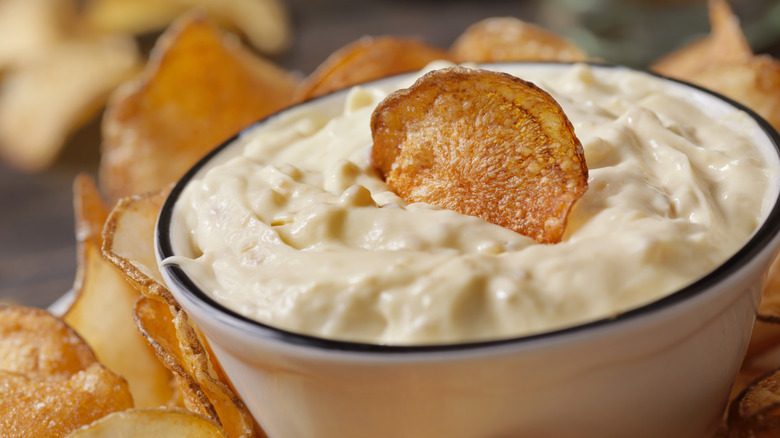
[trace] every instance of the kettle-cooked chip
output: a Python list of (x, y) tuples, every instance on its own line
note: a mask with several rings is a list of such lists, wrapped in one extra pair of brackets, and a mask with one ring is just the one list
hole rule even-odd
[(576, 62), (585, 61), (589, 58), (585, 51), (566, 39), (537, 25), (511, 17), (496, 17), (484, 19), (470, 26), (455, 41), (450, 50), (457, 62), (481, 62), (544, 61)]
[(503, 73), (455, 67), (429, 72), (409, 88), (395, 92), (378, 105), (370, 120), (374, 145), (371, 157), (374, 165), (398, 195), (411, 202), (424, 202), (472, 216), (509, 228), (543, 243), (556, 243), (562, 239), (569, 211), (587, 188), (587, 170), (582, 146), (574, 134), (572, 125), (558, 104), (550, 95), (533, 84)]
[(780, 369), (774, 369), (757, 378), (746, 387), (731, 403), (728, 410), (727, 423), (728, 437), (748, 437), (763, 438), (776, 437), (780, 426)]
[(303, 82), (296, 93), (296, 101), (302, 101), (365, 82), (397, 74), (419, 70), (434, 60), (454, 60), (446, 51), (426, 44), (415, 38), (386, 36), (382, 37), (364, 37), (334, 52), (310, 75)]
[(208, 438), (225, 438), (224, 432), (217, 426), (204, 417), (183, 409), (129, 409), (110, 414), (70, 434), (65, 438), (136, 438), (159, 437)]
[(136, 79), (123, 85), (111, 96), (103, 121), (103, 139), (100, 172), (101, 187), (112, 202), (125, 196), (157, 190), (179, 179), (193, 164), (210, 150), (249, 124), (290, 104), (297, 81), (290, 73), (246, 50), (235, 37), (221, 31), (201, 14), (193, 13), (180, 18), (161, 36), (154, 48), (144, 72)]
[(100, 364), (87, 343), (61, 320), (45, 310), (16, 306), (0, 306), (0, 429), (2, 437), (62, 436), (111, 412), (133, 407), (133, 401), (126, 381)]

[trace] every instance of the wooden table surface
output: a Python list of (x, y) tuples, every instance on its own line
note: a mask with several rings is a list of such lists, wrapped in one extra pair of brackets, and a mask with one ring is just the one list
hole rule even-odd
[[(37, 174), (22, 173), (0, 162), (0, 301), (8, 301), (33, 306), (46, 307), (72, 287), (76, 270), (75, 244), (71, 186), (74, 178), (80, 171), (95, 175), (99, 160), (99, 116), (75, 134), (53, 167)], [(286, 0), (291, 15), (295, 41), (292, 48), (276, 60), (282, 66), (306, 74), (310, 72), (332, 51), (364, 35), (406, 35), (419, 37), (431, 44), (446, 47), (469, 25), (483, 18), (494, 16), (512, 16), (539, 23), (562, 32), (575, 29), (577, 22), (569, 11), (563, 10), (566, 0), (528, 1), (434, 1), (367, 1), (338, 0), (334, 1)], [(640, 43), (630, 54), (633, 58), (606, 57), (609, 62), (639, 64), (652, 58), (657, 51), (666, 49)], [(690, 33), (697, 28), (707, 30), (703, 2), (699, 2), (697, 18), (685, 25), (667, 29), (666, 36), (675, 31)], [(761, 50), (780, 55), (780, 49), (758, 39), (765, 47)], [(627, 19), (642, 20), (643, 14), (636, 16), (621, 10)], [(645, 56), (637, 60), (636, 53)], [(614, 3), (619, 0), (603, 0)]]

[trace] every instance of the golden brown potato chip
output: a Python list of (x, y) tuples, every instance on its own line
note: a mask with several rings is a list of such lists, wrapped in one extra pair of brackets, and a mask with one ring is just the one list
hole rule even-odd
[(766, 282), (763, 289), (762, 298), (759, 307), (757, 316), (760, 321), (776, 324), (780, 323), (780, 256), (773, 261), (768, 272)]
[(185, 407), (206, 417), (223, 427), (229, 437), (242, 437), (263, 436), (243, 402), (221, 376), (217, 372), (200, 333), (181, 308), (143, 297), (136, 305), (135, 316), (137, 324), (157, 353), (159, 358), (177, 377), (184, 400)]
[(78, 256), (78, 279), (74, 288), (77, 297), (62, 318), (85, 339), (97, 356), (99, 361), (110, 369), (124, 377), (128, 382), (136, 407), (174, 406), (177, 400), (170, 372), (160, 363), (154, 352), (137, 329), (132, 314), (132, 309), (140, 294), (131, 286), (113, 264), (102, 257), (101, 250), (102, 241), (101, 232), (108, 215), (108, 210), (91, 178), (81, 174), (74, 183)]
[(76, 3), (72, 0), (1, 0), (0, 5), (0, 75), (6, 68), (19, 66), (29, 59), (34, 58), (47, 51), (64, 39), (71, 33), (76, 22)]
[(108, 413), (132, 407), (133, 403), (126, 381), (100, 364), (86, 342), (61, 320), (45, 310), (13, 306), (0, 306), (0, 429), (3, 437), (61, 436)]
[(70, 375), (85, 368), (98, 360), (92, 350), (81, 337), (61, 320), (41, 309), (0, 305), (0, 370), (21, 374), (31, 377), (55, 377), (63, 375)]
[(223, 426), (229, 437), (254, 436), (260, 433), (246, 407), (229, 386), (226, 377), (220, 373), (214, 357), (209, 353), (204, 340), (198, 331), (163, 284), (156, 262), (153, 243), (154, 229), (158, 212), (167, 195), (167, 190), (144, 195), (125, 198), (119, 201), (110, 214), (104, 230), (104, 255), (123, 271), (125, 276), (144, 296), (135, 304), (134, 313), (136, 325), (152, 347), (160, 360), (175, 376), (184, 402), (185, 407), (206, 417)]
[(90, 39), (71, 40), (61, 43), (6, 73), (0, 86), (0, 156), (19, 168), (32, 171), (43, 169), (52, 163), (73, 131), (96, 113), (116, 86), (138, 70), (140, 59), (133, 39), (122, 37), (103, 37)]
[(455, 41), (450, 50), (457, 62), (480, 62), (547, 61), (573, 62), (586, 61), (588, 57), (584, 50), (564, 38), (537, 25), (511, 17), (496, 17), (482, 20), (470, 26)]
[(777, 437), (780, 433), (780, 369), (775, 369), (761, 376), (749, 384), (732, 402), (729, 407), (727, 420), (728, 437), (762, 438)]
[(101, 187), (111, 201), (134, 194), (157, 190), (178, 179), (207, 152), (249, 124), (288, 105), (297, 82), (290, 74), (271, 63), (252, 54), (241, 46), (238, 40), (221, 32), (200, 14), (190, 14), (177, 21), (158, 40), (145, 71), (135, 80), (120, 87), (110, 100), (103, 122), (102, 162), (100, 168)]
[(55, 437), (62, 436), (107, 414), (133, 407), (133, 402), (125, 381), (98, 363), (94, 363), (85, 369), (67, 377), (50, 379), (32, 378), (19, 374), (0, 370), (0, 428), (3, 432), (3, 437)]
[(715, 65), (726, 63), (740, 63), (752, 59), (753, 53), (739, 25), (739, 20), (734, 14), (725, 0), (709, 0), (708, 6), (711, 28), (711, 34), (663, 57), (652, 64), (651, 69), (657, 73), (685, 80)]
[(110, 213), (103, 231), (103, 245), (102, 250), (105, 258), (119, 268), (125, 278), (140, 292), (146, 296), (173, 305), (177, 304), (168, 290), (163, 286), (164, 282), (157, 266), (154, 248), (154, 228), (158, 214), (168, 194), (168, 189), (120, 199)]
[(296, 94), (296, 101), (302, 101), (365, 82), (397, 74), (419, 70), (434, 60), (454, 60), (445, 50), (430, 46), (417, 39), (386, 36), (384, 37), (364, 37), (334, 52), (310, 75), (304, 80)]
[(226, 438), (224, 431), (204, 417), (183, 409), (130, 409), (110, 414), (94, 422), (88, 426), (70, 434), (66, 438), (125, 438), (170, 437), (193, 438)]
[(570, 122), (556, 101), (547, 93), (530, 83), (504, 73), (453, 67), (428, 73), (409, 88), (395, 92), (378, 105), (371, 118), (373, 142), (371, 160), (393, 191), (410, 202), (425, 202), (464, 214), (475, 216), (526, 235), (542, 243), (556, 243), (563, 235), (569, 210), (587, 188), (587, 170), (583, 150)]

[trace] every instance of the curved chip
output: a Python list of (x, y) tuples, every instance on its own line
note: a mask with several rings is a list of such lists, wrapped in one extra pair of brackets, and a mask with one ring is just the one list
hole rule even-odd
[(129, 409), (123, 411), (110, 414), (67, 436), (67, 438), (112, 438), (116, 437), (129, 438), (164, 437), (209, 438), (226, 438), (224, 431), (204, 417), (183, 409)]
[(732, 402), (729, 407), (727, 421), (728, 436), (735, 437), (776, 437), (780, 432), (780, 369), (774, 369), (759, 377), (747, 386)]
[(428, 73), (410, 87), (391, 94), (374, 111), (371, 122), (373, 140), (372, 161), (392, 190), (407, 201), (428, 203), (464, 214), (475, 216), (533, 238), (540, 243), (556, 243), (562, 239), (569, 211), (587, 189), (587, 170), (583, 150), (570, 122), (558, 104), (550, 95), (533, 84), (504, 73), (453, 67)]
[(364, 37), (334, 52), (310, 75), (301, 84), (296, 93), (296, 101), (302, 101), (362, 83), (396, 74), (420, 70), (432, 61), (439, 60), (453, 60), (451, 55), (445, 50), (428, 45), (418, 39), (388, 36), (382, 37)]
[(586, 61), (588, 57), (585, 51), (573, 43), (556, 34), (536, 25), (511, 17), (495, 17), (485, 19), (470, 26), (455, 41), (450, 50), (457, 62), (479, 62), (546, 61), (571, 62)]
[(133, 401), (126, 380), (101, 365), (86, 342), (61, 320), (50, 313), (41, 309), (13, 306), (0, 306), (0, 432), (3, 437), (53, 437), (62, 436), (111, 412), (131, 408)]

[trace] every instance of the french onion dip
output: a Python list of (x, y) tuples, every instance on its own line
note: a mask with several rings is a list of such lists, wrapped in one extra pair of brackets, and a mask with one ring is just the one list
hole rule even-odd
[(369, 120), (374, 108), (388, 93), (411, 84), (415, 78), (392, 79), (350, 89), (345, 99), (331, 96), (289, 109), (244, 132), (220, 156), (219, 162), (200, 173), (187, 185), (173, 210), (191, 254), (171, 257), (163, 263), (179, 265), (205, 293), (229, 309), (273, 327), (324, 338), (380, 344), (409, 345), (468, 342), (506, 338), (549, 331), (615, 315), (664, 297), (710, 272), (738, 250), (762, 222), (774, 202), (777, 166), (765, 164), (765, 154), (754, 145), (759, 125), (747, 114), (680, 85), (637, 71), (581, 65), (554, 67), (516, 65), (502, 68), (547, 90), (565, 110), (583, 146), (589, 171), (589, 189), (572, 210), (562, 242), (543, 245), (503, 227), (423, 203), (407, 203), (389, 190), (368, 160), (372, 144)]

